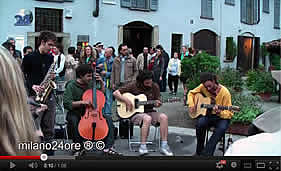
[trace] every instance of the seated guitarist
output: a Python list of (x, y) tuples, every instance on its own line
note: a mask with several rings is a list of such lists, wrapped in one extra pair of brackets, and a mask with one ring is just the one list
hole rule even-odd
[[(197, 146), (195, 155), (209, 156), (213, 156), (215, 149), (217, 144), (224, 134), (228, 128), (230, 123), (230, 119), (232, 118), (233, 112), (226, 110), (220, 111), (217, 106), (215, 106), (212, 110), (207, 110), (207, 114), (205, 116), (201, 115), (197, 118), (196, 127)], [(231, 95), (227, 88), (217, 82), (216, 74), (205, 72), (200, 74), (200, 78), (201, 84), (193, 90), (189, 91), (188, 96), (188, 101), (187, 103), (189, 107), (189, 112), (196, 112), (194, 101), (194, 96), (195, 98), (196, 93), (200, 93), (205, 96), (212, 98), (216, 105), (232, 106), (231, 99)], [(211, 127), (209, 126), (214, 126), (215, 128), (214, 132), (206, 144), (204, 149), (204, 143), (206, 131), (207, 127)]]
[[(83, 95), (86, 90), (91, 89), (93, 84), (91, 83), (92, 79), (92, 67), (87, 64), (82, 64), (76, 69), (76, 73), (77, 77), (76, 80), (71, 80), (66, 84), (66, 88), (64, 94), (63, 100), (64, 106), (68, 111), (67, 116), (68, 124), (72, 130), (69, 132), (72, 134), (72, 138), (74, 143), (81, 143), (83, 148), (83, 144), (84, 139), (80, 135), (78, 129), (78, 125), (82, 115), (85, 113), (85, 109), (87, 105), (90, 105), (90, 102), (81, 100)], [(111, 118), (106, 115), (103, 115), (107, 122), (109, 129), (108, 135), (105, 139), (105, 145), (104, 154), (114, 155), (119, 154), (113, 148), (114, 142), (113, 123)], [(103, 92), (104, 92), (104, 84), (101, 77), (97, 74), (96, 81), (97, 79), (97, 88)], [(84, 151), (81, 149), (74, 152), (74, 156), (82, 155)], [(93, 113), (98, 115), (98, 112)]]
[(130, 93), (134, 95), (145, 94), (148, 100), (156, 100), (156, 103), (153, 105), (144, 105), (144, 113), (138, 113), (131, 118), (132, 123), (141, 127), (141, 144), (139, 150), (140, 155), (149, 154), (146, 145), (147, 137), (149, 133), (149, 129), (151, 124), (160, 123), (160, 127), (161, 145), (160, 152), (165, 155), (172, 156), (173, 154), (170, 149), (167, 142), (168, 130), (168, 118), (165, 113), (156, 112), (152, 107), (161, 107), (160, 94), (160, 90), (158, 85), (152, 81), (153, 75), (151, 71), (145, 70), (140, 72), (135, 81), (128, 84), (120, 88), (113, 93), (116, 99), (125, 103), (128, 110), (132, 111), (133, 106), (131, 101), (126, 97), (122, 96), (123, 93)]

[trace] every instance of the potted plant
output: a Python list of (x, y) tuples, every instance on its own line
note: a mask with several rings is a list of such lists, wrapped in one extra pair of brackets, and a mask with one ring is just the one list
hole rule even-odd
[(227, 87), (228, 88), (232, 88), (237, 92), (241, 92), (242, 90), (243, 82), (241, 74), (239, 71), (229, 67), (221, 70), (221, 71), (218, 75), (218, 82), (223, 85)]
[(269, 72), (259, 71), (251, 71), (246, 75), (248, 76), (247, 83), (248, 88), (252, 91), (256, 93), (255, 94), (260, 96), (263, 100), (269, 100), (274, 90), (274, 81), (270, 73)]

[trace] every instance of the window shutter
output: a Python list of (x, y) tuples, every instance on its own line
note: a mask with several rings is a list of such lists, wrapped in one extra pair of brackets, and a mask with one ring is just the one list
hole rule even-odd
[(206, 17), (208, 15), (206, 14), (207, 10), (206, 0), (201, 0), (201, 15), (202, 17)]
[(120, 5), (122, 6), (120, 7), (127, 7), (127, 8), (131, 7), (131, 0), (119, 0), (121, 1)]
[(212, 0), (207, 0), (207, 17), (212, 18)]
[(247, 7), (246, 9), (247, 5), (247, 0), (241, 0), (240, 4), (241, 2), (241, 22), (246, 23), (247, 23)]
[(160, 1), (156, 0), (150, 0), (150, 9), (155, 11), (158, 10), (158, 2)]
[(133, 8), (137, 8), (137, 0), (131, 0), (131, 7)]
[(235, 5), (235, 0), (225, 0), (226, 5), (227, 4), (230, 4)]
[(257, 24), (258, 23), (259, 11), (258, 4), (258, 0), (254, 0), (253, 9), (253, 24)]
[[(137, 2), (137, 8), (146, 9), (146, 3), (145, 2), (146, 0), (138, 0), (138, 2)], [(134, 0), (132, 0), (133, 2)], [(136, 0), (135, 1), (136, 1)]]
[(280, 0), (275, 0), (274, 3), (274, 28), (280, 28)]
[(263, 0), (263, 12), (269, 13), (269, 0)]

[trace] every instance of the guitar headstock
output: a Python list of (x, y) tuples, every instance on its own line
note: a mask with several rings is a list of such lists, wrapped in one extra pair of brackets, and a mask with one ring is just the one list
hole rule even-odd
[(168, 103), (172, 103), (179, 102), (182, 100), (180, 98), (176, 97), (171, 97), (173, 98), (169, 98), (165, 101)]
[(239, 112), (240, 111), (240, 107), (238, 106), (231, 106), (230, 110), (235, 112)]

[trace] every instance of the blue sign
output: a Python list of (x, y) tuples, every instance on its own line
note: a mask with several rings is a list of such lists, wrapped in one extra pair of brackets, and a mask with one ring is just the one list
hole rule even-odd
[(31, 25), (31, 24), (33, 20), (33, 16), (31, 11), (29, 10), (21, 9), (19, 13), (16, 16), (15, 14), (16, 23), (13, 25), (18, 26), (24, 26)]

